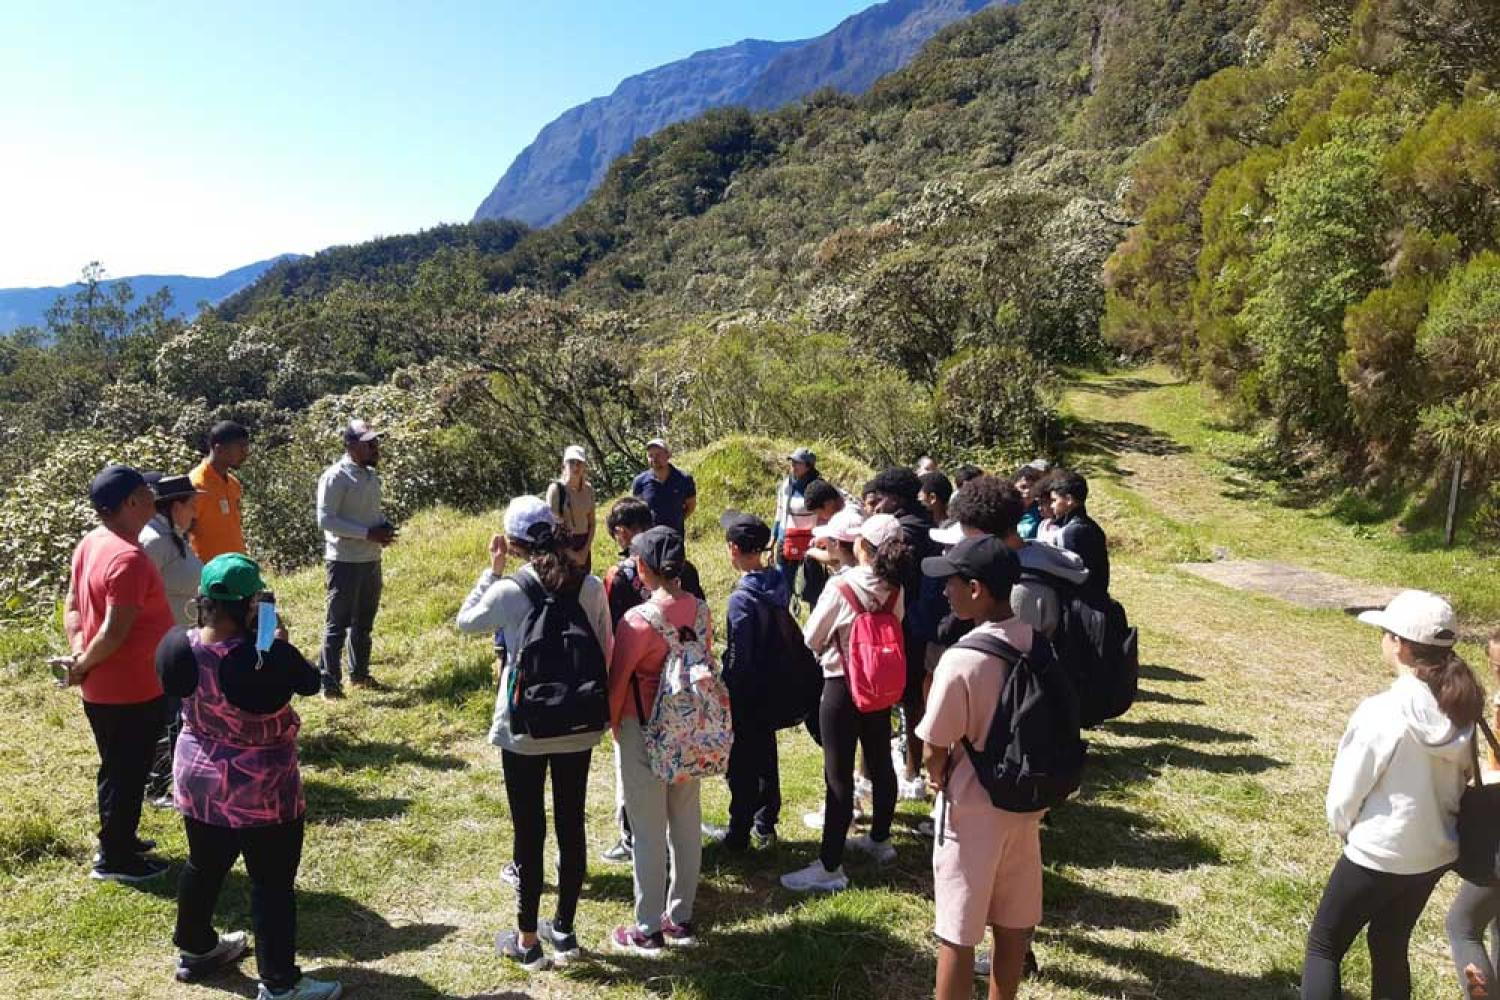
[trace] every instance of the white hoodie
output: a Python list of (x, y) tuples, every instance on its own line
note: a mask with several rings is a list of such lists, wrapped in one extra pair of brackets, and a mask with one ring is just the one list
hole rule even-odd
[(1472, 727), (1460, 730), (1442, 713), (1427, 683), (1403, 672), (1387, 691), (1364, 700), (1351, 718), (1339, 746), (1326, 799), (1327, 816), (1334, 832), (1345, 840), (1344, 856), (1364, 867), (1391, 874), (1420, 874), (1451, 864), (1458, 857), (1457, 815), (1461, 796), (1469, 777)]

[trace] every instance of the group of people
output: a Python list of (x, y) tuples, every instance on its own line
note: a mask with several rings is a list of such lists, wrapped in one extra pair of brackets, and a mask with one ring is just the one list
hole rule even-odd
[[(939, 998), (968, 997), (987, 928), (995, 948), (986, 968), (991, 998), (1016, 997), (1042, 910), (1041, 811), (998, 809), (976, 764), (1014, 664), (1052, 647), (1069, 593), (1108, 597), (1109, 540), (1087, 511), (1088, 481), (1038, 461), (1002, 477), (966, 465), (953, 472), (887, 468), (852, 495), (823, 478), (810, 449), (790, 453), (771, 522), (734, 510), (721, 515), (722, 546), (739, 577), (724, 603), (722, 658), (715, 655), (715, 620), (684, 540), (697, 489), (661, 439), (651, 441), (645, 469), (604, 520), (620, 559), (596, 576), (592, 567), (597, 508), (584, 448), (571, 446), (545, 495), (513, 498), (488, 546), (487, 563), (456, 617), (460, 631), (494, 635), (499, 683), (489, 741), (499, 748), (514, 840), (502, 877), (517, 893), (516, 925), (497, 936), (498, 954), (532, 972), (583, 953), (575, 917), (587, 870), (586, 803), (593, 750), (611, 733), (618, 837), (603, 859), (633, 866), (634, 912), (605, 936), (606, 947), (646, 957), (698, 941), (696, 902), (704, 841), (738, 853), (776, 843), (781, 816), (778, 731), (800, 724), (821, 748), (825, 785), (822, 809), (803, 818), (822, 833), (816, 858), (780, 879), (791, 892), (836, 892), (849, 886), (846, 852), (888, 863), (897, 801), (938, 795), (930, 824)], [(326, 622), (316, 668), (288, 642), (257, 564), (246, 555), (237, 469), (249, 453), (249, 434), (233, 423), (213, 427), (203, 463), (182, 476), (106, 467), (89, 487), (100, 524), (76, 546), (64, 615), (71, 654), (53, 661), (61, 683), (79, 686), (98, 750), (99, 849), (90, 876), (128, 883), (166, 872), (137, 828), (147, 798), (181, 812), (190, 853), (178, 889), (176, 978), (193, 982), (239, 959), (249, 947), (244, 932), (216, 933), (211, 914), (227, 871), (241, 855), (249, 871), (260, 998), (338, 998), (341, 985), (304, 977), (295, 962), (295, 882), (305, 830), (293, 695), (341, 698), (344, 685), (378, 686), (369, 669), (383, 550), (399, 537), (380, 504), (380, 434), (355, 420), (344, 429), (345, 454), (319, 478), (315, 517), (325, 536)], [(1408, 592), (1362, 619), (1383, 629), (1382, 654), (1398, 675), (1390, 690), (1361, 704), (1341, 742), (1328, 797), (1329, 820), (1345, 844), (1309, 933), (1303, 997), (1339, 997), (1339, 960), (1367, 926), (1376, 997), (1408, 997), (1407, 939), (1433, 888), (1457, 858), (1460, 800), (1481, 769), (1475, 743), (1485, 712), (1483, 687), (1453, 650), (1459, 636), (1451, 607), (1433, 594)], [(1465, 996), (1490, 996), (1496, 967), (1483, 938), (1500, 914), (1500, 888), (1482, 878), (1463, 886), (1447, 923)], [(541, 916), (549, 775), (558, 854), (555, 908)], [(727, 826), (702, 823), (701, 781), (723, 775), (731, 792)], [(900, 663), (894, 684), (872, 682), (869, 663)], [(1500, 633), (1489, 644), (1490, 665), (1500, 672)]]
[[(611, 732), (620, 837), (603, 859), (633, 866), (633, 917), (604, 936), (609, 948), (646, 957), (695, 944), (700, 934), (695, 905), (705, 841), (736, 853), (776, 843), (781, 809), (778, 730), (802, 724), (822, 748), (825, 782), (824, 807), (804, 820), (822, 831), (816, 859), (780, 880), (792, 892), (837, 891), (850, 885), (843, 858), (851, 850), (882, 864), (896, 857), (890, 831), (899, 798), (941, 797), (931, 825), (937, 930), (941, 945), (937, 995), (969, 996), (977, 946), (991, 928), (997, 945), (988, 970), (993, 997), (1015, 997), (1041, 909), (1040, 812), (1011, 813), (995, 808), (960, 744), (983, 745), (1003, 687), (1008, 661), (960, 642), (967, 633), (987, 635), (1025, 656), (1059, 625), (1059, 589), (1109, 579), (1107, 539), (1086, 513), (1087, 483), (1079, 476), (1033, 464), (1006, 478), (964, 467), (955, 487), (943, 473), (891, 468), (874, 477), (856, 498), (823, 479), (808, 448), (792, 452), (772, 523), (732, 510), (720, 517), (723, 550), (738, 577), (716, 620), (687, 554), (684, 527), (696, 504), (692, 477), (673, 466), (665, 442), (650, 443), (651, 466), (604, 519), (620, 560), (598, 577), (572, 555), (572, 540), (593, 527), (565, 516), (593, 499), (580, 499), (583, 455), (570, 448), (561, 480), (541, 496), (512, 499), (488, 548), (488, 561), (456, 617), (461, 631), (497, 636), (498, 688), (490, 741), (499, 747), (513, 826), (513, 858), (501, 872), (518, 898), (516, 925), (497, 937), (498, 953), (531, 971), (575, 959), (582, 952), (575, 919), (586, 870), (585, 802), (593, 750)], [(889, 621), (888, 641), (902, 665), (887, 699), (872, 701), (857, 672), (867, 620)], [(558, 854), (556, 903), (550, 919), (541, 916), (548, 773)], [(693, 715), (693, 727), (679, 725), (685, 689), (700, 683), (721, 684), (726, 713)], [(727, 826), (702, 823), (701, 781), (722, 774), (731, 792)], [(574, 700), (576, 725), (542, 727), (534, 692), (546, 689), (554, 709)], [(566, 622), (550, 647), (540, 619), (555, 612)], [(712, 655), (717, 620), (723, 620), (721, 670)], [(560, 673), (537, 661), (537, 647), (567, 665)], [(806, 621), (791, 616), (798, 579)], [(728, 753), (711, 763), (722, 724)], [(855, 818), (868, 812), (868, 829), (856, 834)], [(600, 706), (583, 694), (603, 690)]]

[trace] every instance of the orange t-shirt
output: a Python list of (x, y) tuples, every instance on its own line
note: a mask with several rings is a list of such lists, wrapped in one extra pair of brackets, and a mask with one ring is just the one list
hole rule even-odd
[(71, 588), (74, 609), (80, 617), (83, 640), (86, 646), (102, 630), (109, 606), (136, 607), (140, 611), (120, 648), (92, 669), (81, 684), (84, 701), (97, 704), (135, 704), (153, 700), (164, 693), (155, 669), (155, 652), (160, 641), (175, 625), (160, 571), (140, 546), (100, 525), (84, 537), (73, 553)]
[(199, 559), (205, 563), (219, 555), (227, 553), (245, 553), (245, 546), (241, 517), (242, 484), (232, 473), (222, 476), (213, 468), (209, 459), (205, 458), (190, 474), (190, 479), (195, 488), (203, 492), (198, 496), (196, 522), (191, 532), (190, 541)]

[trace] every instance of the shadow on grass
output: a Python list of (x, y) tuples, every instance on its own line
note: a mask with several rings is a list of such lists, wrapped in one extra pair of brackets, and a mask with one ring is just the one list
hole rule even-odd
[(1253, 742), (1255, 738), (1252, 734), (1193, 723), (1161, 720), (1129, 721), (1122, 718), (1106, 723), (1104, 727), (1107, 731), (1120, 735), (1142, 739), (1159, 740), (1173, 740), (1203, 743), (1240, 743)]
[[(340, 981), (344, 988), (344, 996), (385, 1000), (531, 1000), (534, 994), (518, 991), (505, 991), (468, 995), (450, 994), (414, 976), (399, 975), (361, 967), (332, 967), (304, 968), (306, 974), (316, 979)], [(253, 956), (248, 956), (238, 967), (201, 983), (203, 987), (242, 997), (253, 998), (257, 996), (257, 982), (246, 973), (254, 973)]]
[(1204, 680), (1202, 676), (1186, 672), (1176, 668), (1158, 664), (1142, 664), (1139, 669), (1139, 677), (1144, 680), (1153, 680), (1196, 683)]
[[(373, 962), (398, 954), (420, 951), (437, 944), (457, 929), (454, 925), (437, 923), (392, 924), (385, 917), (361, 903), (341, 894), (300, 888), (297, 892), (297, 945), (299, 954), (317, 954), (335, 957), (342, 961)], [(235, 867), (226, 877), (215, 911), (215, 920), (220, 930), (251, 927), (250, 899), (251, 883), (240, 867)], [(140, 890), (163, 899), (176, 900), (177, 880), (175, 872), (171, 877), (138, 884)]]
[(355, 789), (309, 777), (304, 774), (304, 788), (307, 804), (308, 823), (325, 824), (353, 820), (381, 820), (403, 815), (410, 807), (412, 799), (363, 795)]
[(1166, 929), (1177, 924), (1181, 914), (1176, 906), (1135, 896), (1123, 896), (1088, 887), (1080, 882), (1046, 871), (1044, 875), (1045, 924), (1049, 927), (1082, 928), (1097, 930), (1125, 929), (1135, 931), (1153, 931)]
[(1124, 481), (1134, 474), (1120, 465), (1120, 457), (1130, 453), (1158, 456), (1168, 456), (1188, 453), (1191, 449), (1172, 438), (1145, 425), (1128, 421), (1085, 421), (1064, 417), (1062, 432), (1066, 442), (1066, 449), (1073, 463), (1079, 467), (1101, 471)]
[(1118, 867), (1144, 870), (1177, 871), (1220, 862), (1221, 856), (1216, 846), (1201, 837), (1164, 830), (1157, 821), (1128, 810), (1087, 800), (1071, 800), (1053, 811), (1042, 833), (1043, 856), (1047, 863), (1093, 869)]
[(727, 1000), (761, 1000), (768, 996), (912, 997), (930, 993), (934, 965), (925, 944), (887, 930), (881, 921), (864, 912), (851, 912), (860, 904), (853, 893), (840, 898), (813, 900), (805, 906), (788, 909), (786, 919), (773, 928), (751, 930), (736, 928), (721, 935), (707, 933), (695, 949), (675, 950), (660, 960), (610, 954), (567, 968), (566, 979), (595, 987), (638, 986), (660, 997), (688, 993)]
[(1206, 705), (1203, 700), (1192, 698), (1185, 698), (1170, 694), (1140, 688), (1135, 699), (1137, 703), (1148, 703), (1172, 705), (1187, 707), (1200, 707)]
[(428, 752), (405, 744), (383, 741), (363, 741), (335, 729), (302, 736), (299, 741), (299, 757), (304, 764), (327, 769), (354, 770), (365, 768), (387, 769), (400, 765), (409, 764), (429, 769), (442, 771), (460, 769), (467, 765), (463, 759), (454, 755)]
[(1172, 1000), (1185, 1000), (1211, 997), (1223, 1000), (1262, 1000), (1267, 997), (1296, 997), (1301, 973), (1293, 970), (1278, 969), (1255, 976), (1225, 971), (1179, 957), (1161, 954), (1146, 947), (1111, 944), (1078, 934), (1051, 931), (1044, 928), (1038, 933), (1043, 942), (1106, 962), (1121, 970), (1135, 971), (1137, 976), (1097, 976), (1069, 970), (1044, 970), (1043, 981), (1069, 987), (1090, 996), (1149, 996)]
[(1254, 774), (1285, 767), (1285, 762), (1261, 753), (1213, 753), (1170, 742), (1160, 741), (1141, 747), (1122, 747), (1096, 744), (1090, 748), (1090, 770), (1101, 785), (1134, 784), (1154, 780), (1166, 767), (1187, 768), (1223, 775)]

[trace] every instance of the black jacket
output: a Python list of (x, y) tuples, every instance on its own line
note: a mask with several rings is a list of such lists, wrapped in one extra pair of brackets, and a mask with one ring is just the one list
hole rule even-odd
[(1059, 523), (1061, 530), (1057, 540), (1059, 546), (1075, 553), (1082, 559), (1089, 572), (1088, 579), (1079, 587), (1085, 595), (1100, 597), (1108, 595), (1110, 579), (1110, 563), (1107, 537), (1104, 531), (1088, 514), (1085, 508), (1081, 507)]

